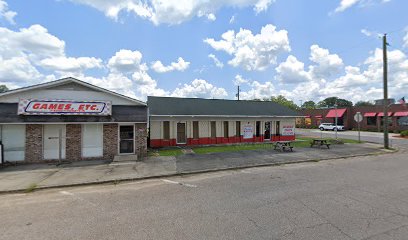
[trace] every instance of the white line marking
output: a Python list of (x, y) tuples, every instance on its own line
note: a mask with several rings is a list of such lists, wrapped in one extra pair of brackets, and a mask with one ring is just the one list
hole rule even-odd
[(176, 184), (181, 184), (178, 182), (165, 179), (162, 180), (162, 181), (167, 183)]
[(184, 183), (174, 181), (165, 179), (162, 180), (162, 181), (167, 183), (180, 185), (188, 187), (196, 188), (197, 186), (195, 185)]
[(60, 193), (64, 195), (68, 195), (73, 196), (74, 194), (70, 192), (64, 191), (60, 191)]

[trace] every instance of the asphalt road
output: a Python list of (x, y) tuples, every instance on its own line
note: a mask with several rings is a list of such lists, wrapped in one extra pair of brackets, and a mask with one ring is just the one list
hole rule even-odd
[(0, 239), (130, 239), (325, 239), (376, 239), (380, 240), (397, 239), (408, 239), (408, 167), (407, 150), (401, 149), (400, 153), (319, 162), (246, 169), (238, 171), (229, 171), (165, 179), (159, 179), (113, 185), (103, 185), (88, 187), (57, 189), (26, 194), (0, 195)]

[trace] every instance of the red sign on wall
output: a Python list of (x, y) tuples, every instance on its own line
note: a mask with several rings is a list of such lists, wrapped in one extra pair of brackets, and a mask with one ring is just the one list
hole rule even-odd
[(62, 100), (42, 100), (24, 99), (20, 99), (18, 109), (18, 114), (21, 115), (100, 115), (102, 116), (111, 115), (111, 103), (108, 101), (84, 101)]

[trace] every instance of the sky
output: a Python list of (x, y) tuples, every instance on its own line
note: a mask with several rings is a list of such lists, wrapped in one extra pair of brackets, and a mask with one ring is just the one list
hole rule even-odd
[(221, 0), (57, 0), (0, 0), (0, 83), (12, 89), (68, 77), (72, 77), (145, 101), (147, 96), (162, 96), (236, 99), (237, 85), (241, 88), (240, 99), (260, 99), (282, 95), (298, 104), (310, 100), (317, 101), (334, 96), (357, 102), (382, 98), (382, 35), (387, 32), (389, 67), (389, 96), (398, 99), (408, 94), (408, 1), (404, 0)]

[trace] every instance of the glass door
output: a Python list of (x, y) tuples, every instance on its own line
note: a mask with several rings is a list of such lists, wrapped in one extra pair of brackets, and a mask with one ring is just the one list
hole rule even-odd
[(184, 123), (177, 123), (177, 144), (185, 144), (186, 142), (186, 124)]
[(133, 154), (134, 152), (134, 125), (123, 125), (119, 126), (119, 154)]

